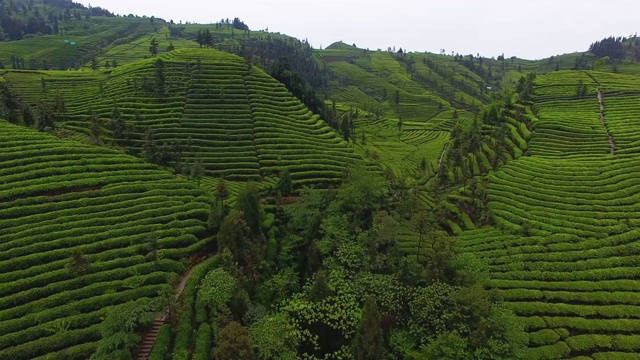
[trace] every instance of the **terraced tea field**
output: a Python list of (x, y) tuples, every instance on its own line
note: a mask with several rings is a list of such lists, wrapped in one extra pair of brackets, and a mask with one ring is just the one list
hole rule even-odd
[[(528, 359), (637, 359), (640, 352), (640, 288), (638, 283), (640, 251), (640, 187), (636, 181), (640, 173), (640, 158), (635, 154), (640, 135), (637, 130), (637, 113), (633, 108), (637, 102), (637, 77), (611, 74), (561, 71), (536, 78), (535, 104), (538, 114), (536, 130), (530, 143), (529, 154), (509, 163), (490, 175), (489, 192), (489, 205), (496, 226), (462, 233), (463, 248), (483, 258), (490, 264), (491, 286), (499, 289), (509, 307), (521, 317), (529, 334)], [(587, 86), (588, 92), (582, 99), (575, 96), (579, 80)], [(604, 104), (604, 122), (600, 121), (599, 90)], [(611, 154), (610, 134), (615, 142), (615, 155)]]
[(339, 181), (346, 166), (363, 161), (339, 135), (289, 93), (284, 86), (257, 68), (248, 66), (244, 59), (230, 54), (210, 49), (182, 49), (161, 55), (163, 62), (164, 90), (160, 97), (154, 90), (157, 67), (155, 58), (124, 65), (110, 71), (46, 72), (9, 71), (3, 75), (12, 88), (34, 106), (45, 97), (50, 102), (59, 91), (64, 96), (66, 107), (65, 120), (58, 127), (90, 135), (89, 111), (94, 111), (100, 117), (102, 140), (108, 142), (112, 140), (111, 121), (113, 110), (117, 106), (129, 128), (133, 148), (140, 152), (145, 145), (147, 128), (158, 146), (180, 146), (183, 162), (202, 161), (206, 177), (224, 177), (233, 181), (257, 181), (276, 176), (286, 167), (290, 170), (295, 186), (331, 184)]
[[(161, 22), (151, 23), (149, 19), (121, 17), (93, 17), (88, 21), (84, 19), (73, 19), (62, 23), (60, 35), (48, 35), (31, 37), (15, 42), (0, 42), (0, 62), (7, 64), (7, 68), (11, 66), (11, 56), (23, 58), (27, 69), (41, 69), (45, 63), (50, 68), (62, 69), (73, 68), (79, 68), (89, 60), (90, 54), (94, 53), (104, 47), (115, 46), (119, 43), (131, 42), (156, 32), (162, 26)], [(120, 61), (119, 57), (110, 57), (106, 60), (115, 60)], [(100, 57), (100, 66), (106, 65)], [(148, 44), (145, 49), (148, 55)]]
[[(44, 359), (60, 351), (70, 358), (86, 358), (93, 352), (100, 337), (100, 325), (104, 317), (115, 305), (142, 298), (155, 298), (166, 285), (169, 275), (183, 272), (187, 255), (207, 244), (208, 233), (205, 226), (210, 205), (194, 183), (178, 180), (168, 172), (112, 150), (60, 139), (0, 121), (0, 284), (0, 359)], [(87, 266), (79, 268), (73, 266), (72, 254), (80, 252)]]

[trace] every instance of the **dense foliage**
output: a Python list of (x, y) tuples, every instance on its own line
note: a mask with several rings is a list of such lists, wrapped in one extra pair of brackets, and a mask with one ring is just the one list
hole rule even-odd
[[(276, 208), (276, 222), (269, 226), (264, 221), (258, 232), (251, 231), (252, 213), (264, 211), (259, 203), (251, 201), (253, 191), (250, 186), (240, 193), (234, 209), (227, 210), (218, 235), (222, 267), (209, 272), (203, 278), (196, 300), (198, 326), (211, 326), (216, 337), (215, 358), (308, 359), (338, 358), (353, 359), (419, 359), (453, 351), (475, 359), (517, 359), (524, 343), (522, 326), (514, 316), (500, 304), (500, 298), (483, 287), (482, 267), (467, 254), (458, 253), (453, 239), (440, 232), (430, 223), (425, 231), (424, 254), (416, 258), (406, 258), (398, 252), (396, 234), (406, 214), (399, 213), (388, 201), (389, 183), (378, 175), (356, 168), (349, 171), (344, 184), (337, 190), (304, 190), (295, 203)], [(270, 238), (275, 231), (279, 237)]]
[(621, 59), (625, 57), (626, 52), (624, 43), (628, 40), (622, 37), (614, 37), (612, 36), (595, 42), (590, 45), (589, 50), (590, 52), (599, 57), (603, 57), (607, 56), (611, 59)]

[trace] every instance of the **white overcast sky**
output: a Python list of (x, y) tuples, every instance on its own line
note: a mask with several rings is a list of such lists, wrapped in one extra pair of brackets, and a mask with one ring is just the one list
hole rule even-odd
[(447, 53), (478, 54), (487, 57), (497, 56), (503, 53), (508, 57), (514, 56), (530, 59), (538, 59), (560, 54), (586, 50), (591, 42), (611, 35), (628, 36), (640, 30), (640, 0), (439, 0), (313, 0), (228, 0), (224, 1), (204, 0), (81, 0), (82, 4), (103, 7), (117, 14), (153, 15), (167, 20), (212, 23), (222, 19), (238, 17), (253, 30), (266, 29), (308, 40), (314, 48), (325, 47), (338, 40), (363, 48), (384, 49), (390, 46), (416, 51), (438, 52), (444, 48)]

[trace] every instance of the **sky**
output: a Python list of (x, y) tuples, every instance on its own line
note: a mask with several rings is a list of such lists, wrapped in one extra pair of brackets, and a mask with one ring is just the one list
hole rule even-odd
[(230, 0), (224, 1), (202, 0), (104, 0), (76, 1), (86, 5), (99, 6), (121, 15), (131, 14), (153, 16), (177, 22), (215, 23), (221, 19), (238, 17), (253, 30), (266, 29), (309, 41), (314, 48), (323, 48), (338, 40), (372, 50), (393, 47), (419, 52), (439, 52), (480, 55), (485, 57), (512, 56), (528, 59), (540, 59), (555, 55), (587, 50), (592, 42), (610, 36), (627, 36), (635, 34), (640, 28), (640, 1), (634, 0), (440, 0), (365, 0)]

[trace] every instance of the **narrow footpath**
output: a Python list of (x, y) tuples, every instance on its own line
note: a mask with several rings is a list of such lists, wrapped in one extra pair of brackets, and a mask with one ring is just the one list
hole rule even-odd
[(598, 95), (597, 95), (600, 107), (600, 120), (606, 131), (608, 137), (608, 141), (611, 149), (611, 155), (615, 155), (616, 151), (616, 145), (614, 139), (609, 130), (608, 127), (607, 123), (605, 121), (604, 107), (603, 94), (599, 86), (597, 89), (598, 93)]
[(600, 108), (600, 121), (604, 127), (608, 137), (608, 141), (610, 146), (611, 155), (616, 155), (616, 146), (615, 141), (609, 130), (608, 126), (605, 120), (605, 115), (604, 108), (605, 110), (604, 101), (604, 95), (601, 89), (600, 84), (595, 78), (592, 74), (588, 73), (586, 74), (596, 83), (597, 95), (598, 100)]
[[(150, 329), (143, 334), (141, 345), (135, 358), (137, 360), (147, 360), (157, 339), (160, 328), (166, 323), (169, 309), (166, 309), (163, 314), (155, 319)], [(198, 264), (196, 264), (182, 276), (178, 285), (174, 296), (175, 300), (179, 299), (183, 292), (187, 282)]]

